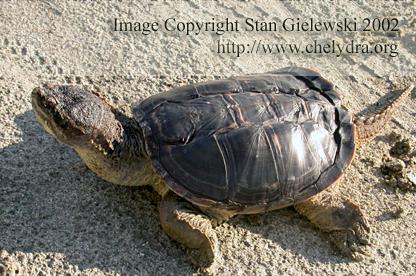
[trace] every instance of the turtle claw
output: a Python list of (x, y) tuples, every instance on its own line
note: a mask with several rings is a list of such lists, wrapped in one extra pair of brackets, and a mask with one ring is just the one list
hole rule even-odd
[(201, 268), (207, 268), (211, 266), (215, 261), (216, 255), (218, 255), (218, 247), (216, 243), (208, 240), (207, 241), (203, 243), (201, 247), (197, 248), (188, 248), (188, 253), (190, 257), (191, 261), (196, 267)]
[(342, 254), (351, 258), (355, 261), (362, 261), (367, 257), (371, 256), (370, 249), (371, 244), (370, 239), (370, 230), (367, 225), (366, 227), (361, 225), (352, 229), (340, 230), (334, 230), (329, 233), (330, 239), (333, 244)]
[[(213, 231), (195, 231), (196, 229), (194, 227), (194, 231), (188, 236), (190, 240), (187, 242), (192, 244), (191, 246), (189, 243), (187, 250), (191, 261), (196, 267), (201, 268), (207, 268), (211, 266), (215, 262), (216, 258), (219, 254), (219, 250), (217, 237)], [(199, 221), (199, 225), (203, 224), (203, 221)]]

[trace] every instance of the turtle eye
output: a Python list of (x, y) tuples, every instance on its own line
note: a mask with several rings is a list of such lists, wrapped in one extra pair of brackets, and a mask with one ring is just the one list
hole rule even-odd
[(55, 123), (62, 129), (67, 129), (69, 126), (68, 122), (62, 118), (62, 117), (57, 111), (53, 110), (52, 109), (52, 113)]
[(46, 102), (47, 104), (52, 106), (56, 106), (58, 103), (54, 97), (50, 96), (49, 95), (46, 99)]

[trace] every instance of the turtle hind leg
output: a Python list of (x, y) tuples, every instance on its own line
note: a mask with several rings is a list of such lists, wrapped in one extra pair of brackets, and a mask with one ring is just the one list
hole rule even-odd
[(334, 246), (338, 248), (341, 253), (351, 257), (355, 260), (362, 260), (365, 255), (369, 255), (367, 252), (367, 246), (369, 245), (370, 231), (367, 220), (360, 208), (349, 200), (338, 195), (332, 193), (325, 191), (304, 202), (294, 205), (295, 209), (302, 215), (309, 219), (314, 225), (325, 232), (329, 233), (330, 239)]
[(195, 209), (191, 204), (180, 198), (171, 192), (168, 192), (161, 201), (160, 206), (160, 219), (163, 230), (174, 240), (185, 246), (189, 252), (192, 262), (197, 266), (203, 268), (209, 268), (214, 262), (215, 258), (218, 253), (218, 243), (216, 234), (212, 227), (210, 219)]
[(390, 119), (392, 117), (393, 113), (402, 102), (410, 93), (414, 89), (414, 85), (412, 85), (399, 94), (392, 100), (381, 109), (371, 114), (364, 116), (354, 116), (353, 121), (356, 127), (356, 139), (359, 145), (365, 143), (369, 141), (377, 135), (385, 126)]

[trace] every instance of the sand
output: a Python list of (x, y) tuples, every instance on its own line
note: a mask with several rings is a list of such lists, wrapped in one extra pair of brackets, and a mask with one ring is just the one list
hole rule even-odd
[[(263, 72), (290, 65), (315, 68), (336, 85), (345, 105), (353, 112), (374, 109), (376, 101), (393, 90), (401, 89), (416, 81), (415, 1), (224, 1), (218, 2), (152, 1), (145, 5), (126, 1), (112, 1), (97, 3), (90, 1), (4, 1), (0, 2), (0, 270), (0, 274), (35, 275), (188, 275), (200, 272), (191, 265), (184, 250), (163, 233), (158, 220), (158, 195), (148, 188), (120, 187), (107, 183), (90, 172), (72, 150), (58, 143), (43, 130), (36, 120), (30, 104), (30, 91), (46, 81), (91, 84), (100, 87), (103, 94), (128, 113), (132, 103), (171, 88), (188, 83), (250, 73)], [(379, 138), (358, 150), (355, 160), (339, 185), (343, 193), (359, 204), (369, 216), (374, 240), (372, 256), (361, 262), (353, 262), (335, 251), (324, 234), (290, 208), (271, 212), (258, 217), (256, 221), (243, 216), (238, 216), (216, 228), (220, 240), (222, 256), (215, 273), (226, 275), (326, 275), (343, 274), (364, 275), (410, 275), (416, 273), (416, 235), (415, 194), (393, 190), (384, 184), (379, 168), (383, 155), (388, 153), (390, 145), (386, 136), (393, 130), (414, 140), (416, 132), (416, 102), (414, 93), (397, 112), (393, 121), (388, 124)], [(112, 32), (112, 23), (115, 17), (139, 21), (162, 21), (172, 16), (186, 22), (227, 18), (242, 20), (246, 17), (279, 22), (288, 17), (307, 19), (379, 18), (394, 17), (399, 19), (399, 32), (231, 32), (220, 37), (210, 32), (187, 36), (178, 32), (158, 31), (146, 36), (136, 32)], [(288, 54), (218, 54), (215, 47), (218, 39), (246, 44), (255, 41), (287, 43), (310, 41), (331, 42), (366, 41), (370, 43), (394, 43), (398, 45), (399, 56), (359, 54)], [(390, 215), (399, 205), (404, 211), (399, 218)]]

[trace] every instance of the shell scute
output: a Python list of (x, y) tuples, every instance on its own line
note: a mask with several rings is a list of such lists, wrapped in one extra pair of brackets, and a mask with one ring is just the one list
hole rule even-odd
[(323, 190), (338, 179), (351, 160), (354, 152), (354, 128), (350, 115), (341, 107), (339, 95), (333, 90), (333, 86), (316, 72), (302, 68), (286, 68), (263, 74), (251, 75), (224, 80), (191, 85), (153, 96), (134, 107), (135, 118), (142, 127), (147, 146), (155, 167), (163, 176), (171, 189), (193, 203), (205, 206), (219, 206), (223, 208), (241, 208), (249, 212), (283, 207), (306, 199)]

